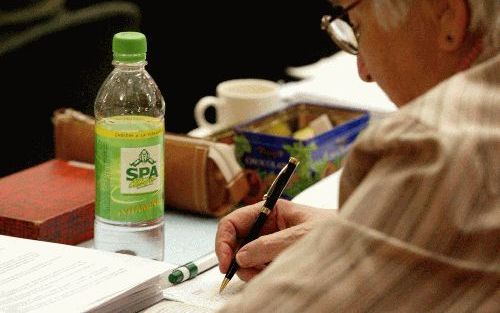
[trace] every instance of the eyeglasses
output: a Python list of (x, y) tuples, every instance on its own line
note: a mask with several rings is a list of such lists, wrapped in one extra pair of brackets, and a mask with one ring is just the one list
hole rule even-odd
[(359, 34), (358, 30), (354, 27), (350, 21), (347, 13), (361, 2), (363, 0), (357, 0), (346, 7), (338, 6), (332, 6), (332, 14), (323, 16), (321, 20), (321, 28), (325, 30), (338, 47), (351, 54), (358, 55), (358, 42)]

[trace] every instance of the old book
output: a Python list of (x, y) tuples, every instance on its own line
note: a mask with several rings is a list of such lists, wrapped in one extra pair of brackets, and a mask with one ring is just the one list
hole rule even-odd
[(0, 234), (39, 240), (68, 244), (76, 244), (84, 241), (93, 238), (94, 206), (95, 200), (95, 180), (93, 168), (82, 163), (53, 159), (16, 173), (0, 178)]

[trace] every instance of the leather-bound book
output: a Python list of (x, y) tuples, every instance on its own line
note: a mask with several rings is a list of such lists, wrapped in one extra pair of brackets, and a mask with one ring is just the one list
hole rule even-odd
[(95, 182), (94, 169), (86, 164), (82, 163), (53, 159), (5, 177), (0, 178), (0, 234), (19, 237), (74, 245), (93, 238), (94, 207), (95, 201)]

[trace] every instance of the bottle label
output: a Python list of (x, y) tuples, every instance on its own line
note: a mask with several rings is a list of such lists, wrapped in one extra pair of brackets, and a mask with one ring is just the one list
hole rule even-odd
[(104, 118), (96, 123), (96, 151), (95, 155), (96, 175), (96, 215), (109, 220), (123, 222), (147, 222), (161, 217), (164, 211), (163, 198), (164, 183), (163, 156), (163, 139), (164, 131), (163, 120), (156, 118), (140, 116), (117, 116), (119, 117)]
[(121, 183), (120, 190), (122, 194), (134, 194), (158, 191), (160, 188), (160, 181), (158, 169), (158, 161), (161, 156), (161, 145), (155, 145), (155, 146), (132, 148), (121, 148), (121, 169), (120, 173)]

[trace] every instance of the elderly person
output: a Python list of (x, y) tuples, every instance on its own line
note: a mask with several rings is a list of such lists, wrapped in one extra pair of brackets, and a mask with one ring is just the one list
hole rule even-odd
[[(230, 301), (220, 312), (467, 312), (498, 312), (500, 308), (500, 56), (500, 2), (496, 0), (342, 0), (335, 4), (333, 14), (323, 20), (326, 29), (340, 48), (357, 55), (359, 74), (364, 80), (376, 82), (401, 109), (390, 117), (372, 123), (357, 140), (346, 161), (341, 179), (339, 211), (315, 209), (281, 200), (271, 213), (259, 238), (242, 247), (235, 256), (240, 268), (237, 276), (249, 281), (244, 290)], [(259, 211), (259, 204), (238, 209), (220, 221), (216, 239), (216, 249), (222, 273), (227, 271), (239, 239), (246, 234)]]

